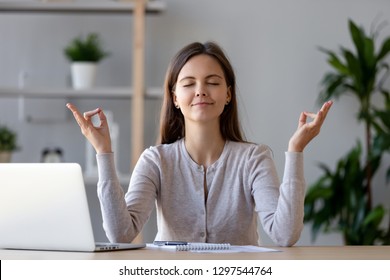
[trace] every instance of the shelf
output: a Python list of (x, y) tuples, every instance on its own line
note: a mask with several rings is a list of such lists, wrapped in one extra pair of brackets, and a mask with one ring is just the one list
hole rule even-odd
[[(26, 12), (31, 13), (35, 12), (40, 13), (44, 12), (55, 13), (117, 13), (115, 14), (121, 13), (126, 14), (134, 12), (135, 5), (134, 1), (124, 2), (109, 0), (104, 1), (100, 0), (98, 1), (89, 2), (65, 1), (54, 2), (36, 1), (0, 1), (0, 12)], [(156, 14), (165, 10), (166, 6), (164, 2), (153, 0), (155, 1), (147, 1), (145, 12), (149, 14)]]
[(127, 1), (99, 0), (88, 2), (84, 2), (65, 0), (55, 2), (36, 0), (24, 0), (4, 1), (0, 0), (0, 13), (20, 13), (81, 14), (121, 14), (125, 15), (129, 14), (133, 15), (133, 71), (132, 84), (133, 88), (100, 88), (82, 91), (77, 91), (65, 88), (61, 89), (53, 88), (0, 88), (0, 97), (57, 98), (123, 98), (125, 99), (132, 98), (131, 107), (132, 136), (131, 151), (131, 164), (133, 167), (144, 149), (144, 102), (145, 98), (161, 98), (163, 90), (159, 89), (145, 89), (145, 76), (144, 72), (145, 64), (145, 14), (158, 14), (166, 9), (165, 3), (159, 0), (137, 0)]
[[(131, 87), (111, 88), (95, 88), (83, 90), (76, 90), (69, 88), (24, 88), (24, 89), (0, 87), (0, 99), (5, 97), (10, 98), (20, 97), (35, 98), (102, 98), (125, 99), (132, 98), (133, 94), (133, 90)], [(163, 97), (163, 88), (148, 88), (145, 93), (145, 98), (150, 99), (158, 99)]]

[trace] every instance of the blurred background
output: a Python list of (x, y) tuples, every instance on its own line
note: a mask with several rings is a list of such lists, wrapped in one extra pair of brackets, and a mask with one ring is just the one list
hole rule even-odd
[[(267, 144), (272, 148), (280, 177), (283, 175), (284, 157), (289, 138), (296, 129), (300, 111), (318, 111), (317, 99), (320, 91), (320, 82), (329, 68), (326, 55), (319, 51), (318, 47), (336, 50), (341, 46), (353, 48), (348, 29), (348, 19), (352, 19), (369, 32), (377, 22), (390, 22), (390, 2), (385, 0), (199, 0), (161, 0), (167, 6), (161, 13), (147, 15), (145, 39), (145, 67), (146, 87), (162, 88), (166, 68), (172, 56), (182, 47), (191, 42), (212, 40), (217, 42), (224, 48), (236, 71), (241, 120), (247, 139), (254, 142)], [(105, 47), (111, 55), (102, 61), (97, 74), (96, 87), (111, 88), (132, 86), (132, 50), (133, 16), (129, 14), (100, 14), (0, 13), (0, 88), (27, 88), (70, 88), (70, 68), (62, 50), (74, 36), (95, 32), (99, 34)], [(62, 161), (79, 163), (86, 168), (86, 145), (77, 125), (65, 107), (66, 102), (72, 102), (83, 111), (100, 107), (113, 113), (113, 118), (119, 129), (118, 146), (118, 169), (123, 174), (130, 174), (131, 114), (131, 99), (111, 99), (108, 92), (106, 98), (58, 98), (36, 102), (16, 97), (0, 97), (0, 124), (4, 124), (17, 132), (20, 149), (13, 154), (12, 162), (40, 162), (44, 149), (62, 149)], [(364, 127), (355, 120), (358, 107), (356, 99), (345, 97), (335, 102), (320, 134), (305, 151), (305, 176), (309, 186), (322, 174), (317, 165), (321, 162), (333, 167), (339, 158), (356, 144), (356, 140), (364, 137)], [(154, 144), (156, 139), (161, 98), (151, 98), (145, 102), (145, 148)], [(322, 234), (313, 242), (308, 224), (297, 245), (341, 245), (343, 241), (340, 233)], [(384, 156), (382, 175), (375, 177), (374, 203), (389, 203), (390, 192), (386, 185), (383, 174), (390, 163), (390, 157)], [(91, 205), (93, 209), (95, 233), (99, 240), (106, 239), (101, 227), (99, 207), (96, 198), (96, 181), (90, 180), (87, 185)], [(153, 216), (144, 230), (145, 241), (152, 241), (155, 234), (155, 220)], [(390, 35), (390, 24), (382, 28), (378, 41)], [(27, 112), (46, 112), (43, 118), (26, 118)], [(262, 244), (268, 245), (273, 243), (262, 233)], [(123, 188), (127, 188), (127, 177), (123, 176)], [(386, 80), (385, 88), (390, 88), (390, 80)]]

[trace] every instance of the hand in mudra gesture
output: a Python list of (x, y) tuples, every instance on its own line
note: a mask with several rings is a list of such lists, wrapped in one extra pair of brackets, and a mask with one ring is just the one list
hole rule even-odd
[[(293, 152), (302, 152), (308, 143), (315, 137), (319, 134), (320, 130), (329, 110), (334, 102), (328, 101), (323, 104), (323, 105), (317, 114), (308, 112), (302, 112), (299, 119), (298, 129), (296, 131), (290, 139), (288, 147), (288, 151)], [(310, 122), (307, 122), (307, 117), (314, 119)]]
[[(80, 128), (82, 133), (92, 145), (97, 153), (112, 153), (111, 141), (108, 124), (105, 114), (101, 108), (97, 108), (93, 110), (81, 114), (76, 107), (72, 103), (66, 104), (67, 108), (71, 111)], [(94, 126), (92, 122), (92, 116), (98, 115), (100, 122), (100, 126)]]

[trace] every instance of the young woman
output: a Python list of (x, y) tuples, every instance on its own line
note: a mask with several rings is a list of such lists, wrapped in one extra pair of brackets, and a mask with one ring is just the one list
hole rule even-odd
[[(333, 102), (326, 102), (317, 114), (302, 112), (299, 119), (298, 128), (289, 141), (285, 159), (284, 177), (280, 184), (269, 146), (246, 142), (243, 137), (238, 119), (235, 77), (232, 67), (221, 48), (213, 42), (204, 43), (193, 43), (181, 49), (171, 62), (166, 75), (164, 100), (161, 114), (160, 135), (160, 144), (145, 150), (134, 168), (127, 194), (123, 193), (116, 174), (108, 127), (105, 115), (100, 108), (81, 114), (74, 105), (68, 104), (83, 133), (96, 150), (99, 176), (98, 191), (103, 217), (103, 225), (110, 242), (131, 242), (141, 230), (156, 204), (158, 229), (156, 240), (175, 240), (195, 242), (228, 243), (239, 245), (258, 245), (258, 218), (266, 232), (275, 243), (281, 246), (291, 246), (298, 241), (303, 225), (303, 211), (305, 192), (305, 184), (303, 170), (303, 149), (318, 133)], [(97, 114), (102, 124), (97, 128), (92, 125), (91, 117)], [(312, 122), (307, 122), (307, 117), (313, 118)]]

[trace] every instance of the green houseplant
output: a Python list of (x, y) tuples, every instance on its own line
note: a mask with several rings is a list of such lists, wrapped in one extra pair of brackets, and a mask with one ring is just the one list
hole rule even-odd
[(96, 77), (96, 72), (97, 64), (103, 59), (107, 57), (110, 54), (104, 50), (99, 35), (96, 33), (90, 33), (84, 37), (80, 36), (73, 39), (64, 49), (64, 54), (67, 59), (72, 63), (71, 66), (72, 84), (75, 89), (82, 89), (91, 87), (94, 85)]
[(18, 149), (17, 142), (17, 133), (11, 130), (6, 126), (0, 126), (0, 162), (9, 162), (11, 158), (12, 152)]
[[(390, 93), (383, 87), (385, 79), (388, 77), (389, 67), (385, 60), (390, 51), (390, 38), (385, 38), (380, 46), (375, 46), (378, 32), (367, 35), (363, 28), (357, 26), (353, 21), (349, 19), (349, 29), (355, 50), (351, 50), (341, 47), (340, 53), (324, 49), (320, 49), (327, 55), (332, 71), (326, 74), (322, 82), (323, 88), (319, 98), (320, 101), (340, 98), (345, 95), (353, 95), (358, 101), (360, 106), (356, 120), (364, 124), (365, 132), (364, 147), (358, 138), (356, 145), (344, 156), (338, 161), (334, 170), (323, 164), (319, 165), (324, 174), (308, 190), (305, 202), (305, 222), (312, 222), (311, 227), (314, 240), (319, 232), (337, 231), (342, 233), (345, 244), (354, 245), (390, 244), (390, 222), (385, 223), (388, 209), (383, 205), (374, 205), (372, 201), (372, 180), (381, 164), (383, 154), (390, 151)], [(379, 94), (383, 100), (383, 106), (379, 108), (373, 105), (372, 97)], [(387, 184), (390, 177), (390, 169), (387, 169)]]

